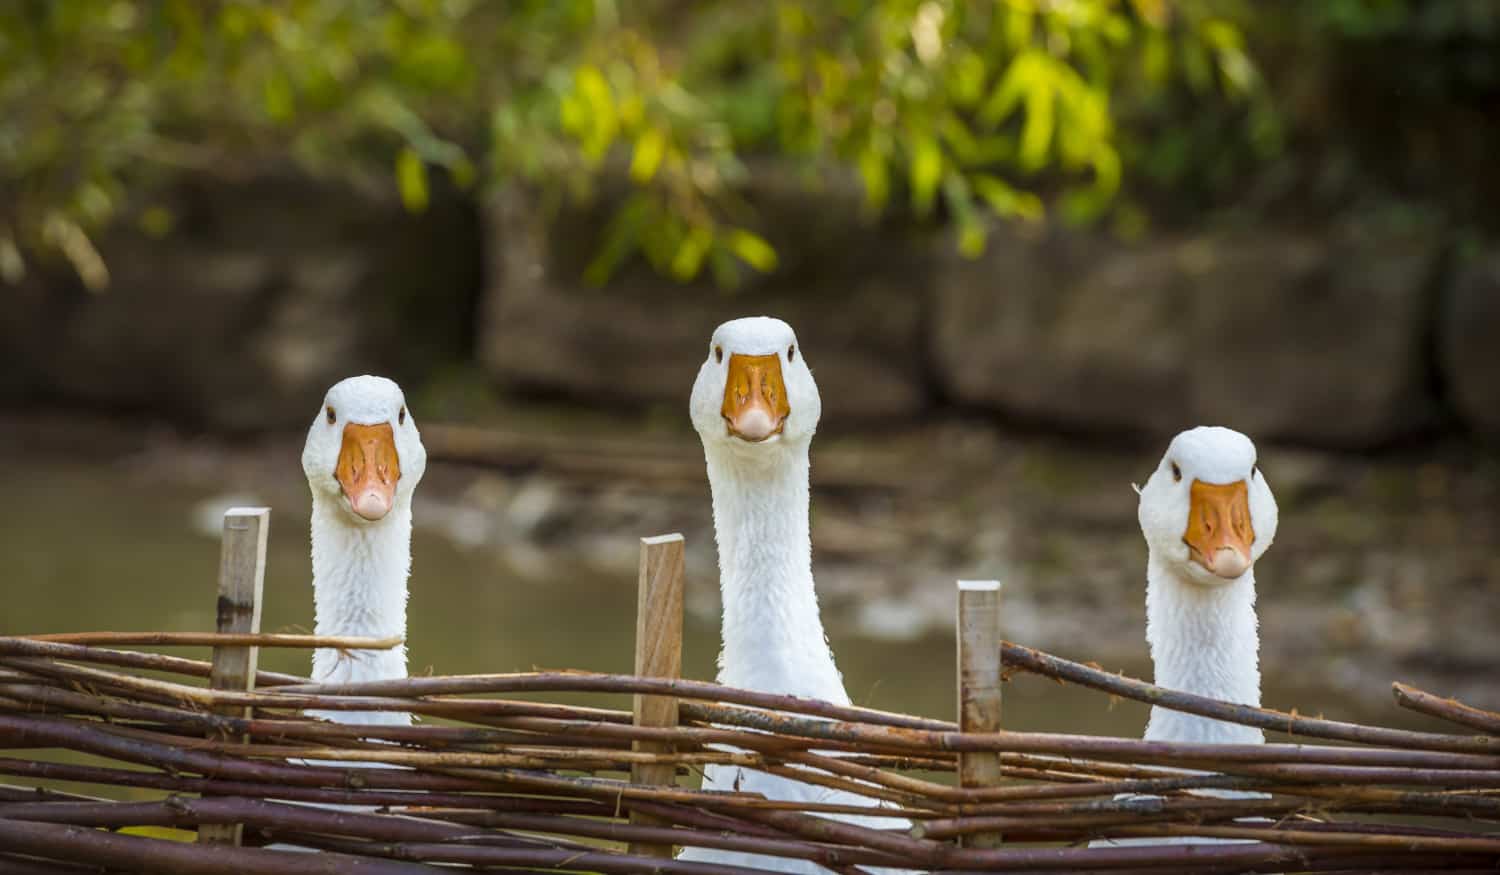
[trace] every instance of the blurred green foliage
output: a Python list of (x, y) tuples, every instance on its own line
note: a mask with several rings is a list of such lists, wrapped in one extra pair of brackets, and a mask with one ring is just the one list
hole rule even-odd
[[(1239, 23), (1249, 13), (1232, 0), (230, 0), (7, 0), (0, 12), (0, 273), (13, 279), (25, 269), (24, 252), (61, 251), (90, 287), (103, 287), (109, 274), (93, 242), (97, 230), (124, 212), (153, 234), (171, 231), (172, 216), (136, 195), (183, 169), (230, 174), (289, 162), (317, 173), (379, 178), (414, 211), (426, 207), (436, 173), (462, 188), (525, 181), (562, 196), (587, 197), (607, 178), (628, 181), (629, 191), (586, 275), (601, 283), (627, 259), (642, 256), (659, 271), (685, 281), (706, 270), (728, 284), (744, 269), (771, 270), (778, 260), (742, 193), (756, 159), (772, 158), (801, 167), (809, 186), (840, 172), (861, 180), (870, 217), (892, 209), (949, 223), (963, 252), (980, 252), (993, 216), (1038, 221), (1049, 207), (1079, 223), (1111, 214), (1122, 231), (1141, 226), (1140, 212), (1117, 198), (1123, 176), (1136, 168), (1164, 181), (1193, 172), (1195, 153), (1214, 145), (1173, 139), (1175, 120), (1201, 110), (1265, 153), (1279, 148), (1280, 134)], [(1328, 26), (1361, 26), (1331, 11)]]

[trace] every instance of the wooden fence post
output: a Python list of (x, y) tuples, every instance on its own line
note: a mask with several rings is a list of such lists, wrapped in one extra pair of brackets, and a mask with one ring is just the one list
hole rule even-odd
[[(1000, 730), (1002, 709), (1000, 616), (1001, 584), (997, 581), (957, 581), (957, 628), (958, 724), (962, 732), (995, 732)], [(959, 753), (958, 764), (959, 785), (964, 788), (997, 786), (1002, 778), (1000, 756), (997, 752)], [(1001, 845), (1000, 833), (981, 833), (962, 837), (960, 845), (976, 848), (993, 848)]]
[[(635, 673), (639, 676), (680, 678), (681, 670), (684, 588), (684, 539), (680, 533), (641, 539), (635, 655)], [(634, 724), (638, 726), (675, 727), (678, 723), (678, 704), (675, 697), (638, 695), (634, 697)], [(631, 771), (632, 783), (653, 785), (671, 785), (675, 783), (676, 767), (670, 764), (634, 764)], [(631, 854), (671, 858), (673, 846), (635, 842), (628, 845)], [(671, 752), (672, 745), (660, 742), (637, 741), (632, 746), (637, 751)], [(656, 824), (652, 818), (631, 812), (631, 823)]]
[[(218, 589), (216, 631), (222, 633), (256, 633), (260, 631), (262, 597), (269, 527), (270, 508), (231, 508), (224, 514)], [(216, 690), (253, 691), (259, 649), (254, 646), (217, 646), (213, 648), (210, 686)], [(198, 842), (237, 845), (241, 843), (243, 826), (238, 824), (202, 825), (198, 832)], [(232, 716), (248, 716), (250, 708), (227, 706), (219, 711)]]

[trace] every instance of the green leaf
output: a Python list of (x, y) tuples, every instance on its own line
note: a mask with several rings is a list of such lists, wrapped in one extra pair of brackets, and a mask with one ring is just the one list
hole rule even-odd
[(1055, 127), (1055, 101), (1050, 87), (1034, 87), (1026, 96), (1026, 119), (1022, 131), (1019, 152), (1019, 163), (1024, 170), (1033, 171), (1040, 169), (1046, 162), (1052, 141)]
[(775, 250), (766, 240), (753, 232), (742, 228), (737, 228), (730, 231), (725, 238), (725, 246), (744, 262), (759, 272), (768, 273), (776, 268), (778, 260)]
[(682, 281), (689, 280), (696, 276), (700, 269), (705, 256), (713, 243), (714, 235), (710, 228), (700, 226), (692, 228), (679, 244), (671, 263), (670, 269), (673, 276)]
[(1030, 89), (1035, 88), (1038, 70), (1037, 60), (1032, 51), (1021, 53), (1011, 62), (988, 100), (979, 112), (979, 121), (987, 127), (993, 127), (1002, 122), (1018, 108)]
[(649, 183), (654, 177), (666, 152), (667, 139), (660, 129), (652, 127), (643, 131), (636, 139), (633, 156), (629, 171), (632, 180), (641, 185)]
[(986, 174), (976, 174), (972, 179), (974, 190), (991, 208), (1000, 217), (1016, 217), (1029, 221), (1036, 221), (1044, 215), (1044, 208), (1039, 198), (1034, 194), (1017, 190), (999, 178)]
[(403, 147), (397, 156), (396, 169), (398, 188), (402, 202), (408, 211), (418, 213), (425, 211), (429, 200), (429, 193), (426, 167), (420, 156), (411, 147)]
[(924, 216), (930, 213), (943, 172), (943, 156), (937, 140), (929, 134), (923, 133), (911, 144), (910, 181), (913, 209), (920, 215)]
[(580, 143), (583, 154), (591, 164), (598, 164), (604, 157), (613, 143), (620, 124), (613, 93), (603, 73), (596, 67), (585, 64), (575, 71), (575, 90), (582, 103), (573, 109), (575, 121), (581, 134)]
[(473, 162), (464, 156), (448, 165), (449, 176), (460, 190), (466, 190), (473, 186), (477, 178), (477, 170)]
[(973, 51), (966, 51), (957, 55), (951, 65), (948, 81), (950, 93), (956, 106), (965, 109), (975, 106), (983, 96), (987, 71), (983, 55)]

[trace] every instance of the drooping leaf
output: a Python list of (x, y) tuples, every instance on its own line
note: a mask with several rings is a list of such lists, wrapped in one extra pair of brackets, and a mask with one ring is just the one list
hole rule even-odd
[(632, 180), (639, 184), (649, 183), (655, 176), (666, 150), (667, 142), (664, 134), (659, 128), (649, 127), (638, 136), (635, 142), (632, 160), (629, 171)]
[(775, 250), (768, 241), (748, 229), (736, 228), (725, 234), (725, 246), (749, 266), (762, 273), (768, 273), (776, 268), (778, 260)]
[(403, 204), (409, 212), (423, 213), (428, 205), (429, 197), (428, 183), (426, 166), (415, 150), (405, 146), (397, 155), (396, 170), (398, 188)]
[(943, 174), (943, 158), (941, 149), (935, 137), (925, 132), (918, 135), (911, 144), (911, 152), (909, 173), (913, 209), (920, 215), (927, 215), (931, 211), (937, 190)]

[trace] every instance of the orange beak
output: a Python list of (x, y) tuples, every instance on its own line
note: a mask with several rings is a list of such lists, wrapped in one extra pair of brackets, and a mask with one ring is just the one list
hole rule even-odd
[(756, 356), (733, 354), (730, 359), (721, 412), (731, 434), (749, 442), (759, 442), (781, 432), (790, 409), (786, 396), (779, 356), (775, 354)]
[(363, 425), (345, 424), (335, 475), (356, 514), (365, 519), (373, 521), (383, 518), (391, 509), (397, 482), (401, 474), (399, 456), (394, 443), (391, 424)]
[(1243, 480), (1221, 485), (1209, 484), (1196, 480), (1191, 484), (1189, 521), (1183, 540), (1189, 546), (1191, 559), (1221, 578), (1236, 579), (1251, 566), (1251, 548), (1255, 536), (1250, 515), (1247, 483)]

